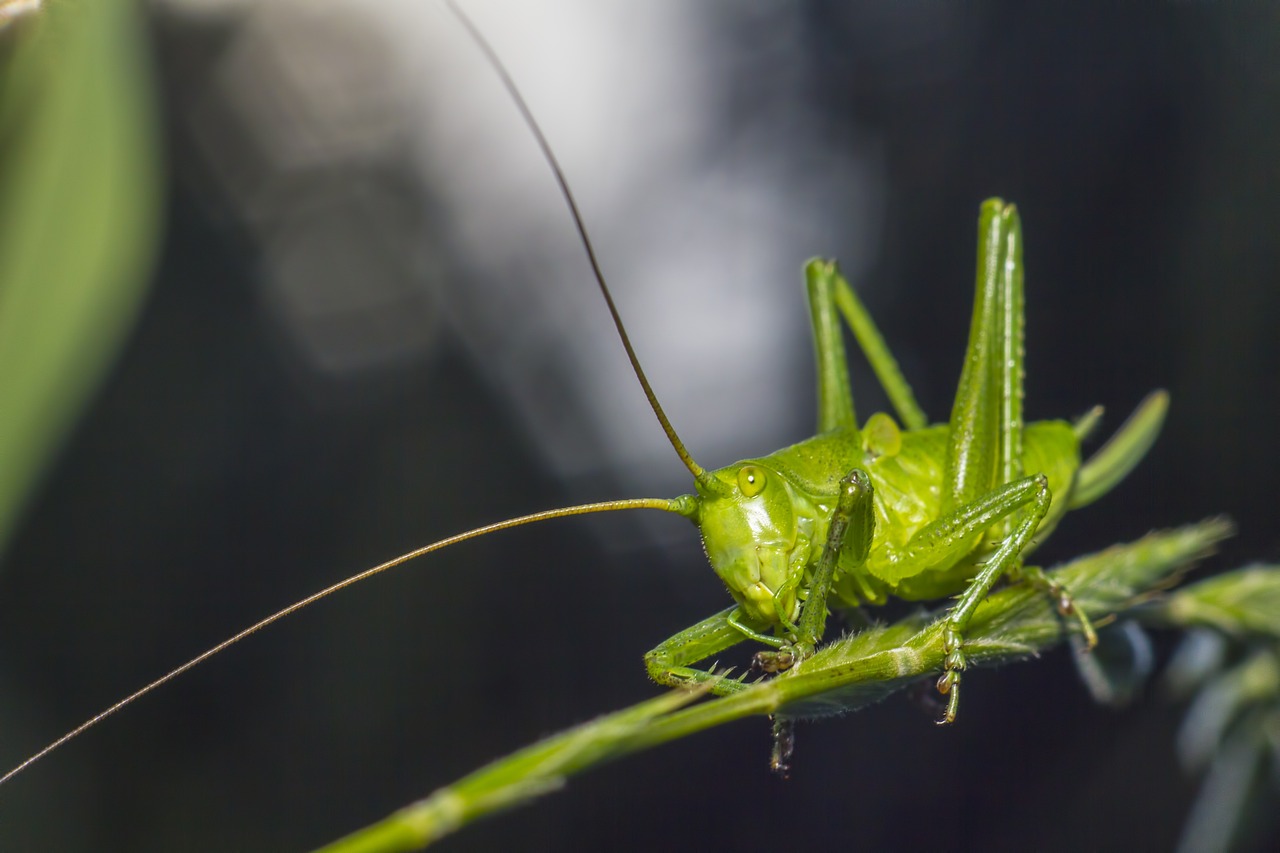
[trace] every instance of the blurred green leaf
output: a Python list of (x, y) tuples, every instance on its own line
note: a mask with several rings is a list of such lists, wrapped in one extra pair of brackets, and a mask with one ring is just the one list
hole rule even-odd
[[(1229, 729), (1249, 711), (1275, 704), (1280, 697), (1280, 661), (1270, 649), (1259, 649), (1251, 654), (1241, 663), (1209, 679), (1194, 697), (1179, 733), (1177, 747), (1179, 758), (1186, 768), (1200, 770), (1207, 766), (1221, 747)], [(1254, 739), (1260, 750), (1266, 745), (1260, 731)]]
[(1191, 700), (1177, 739), (1178, 758), (1189, 771), (1205, 773), (1205, 778), (1188, 817), (1179, 846), (1179, 851), (1223, 851), (1248, 848), (1261, 825), (1249, 815), (1263, 813), (1275, 800), (1276, 741), (1280, 723), (1280, 565), (1253, 565), (1192, 584), (1145, 608), (1141, 617), (1150, 624), (1189, 629), (1164, 678), (1170, 692)]
[(147, 283), (158, 231), (159, 155), (147, 48), (137, 7), (129, 0), (53, 0), (0, 30), (0, 550), (11, 535), (28, 494), (105, 373), (136, 316)]
[(1236, 638), (1261, 638), (1280, 639), (1280, 566), (1254, 565), (1213, 577), (1180, 590), (1154, 609), (1161, 619), (1179, 627), (1210, 627)]

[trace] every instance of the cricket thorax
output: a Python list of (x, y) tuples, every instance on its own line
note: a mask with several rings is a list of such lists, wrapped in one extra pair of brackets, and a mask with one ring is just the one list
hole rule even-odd
[(712, 474), (722, 488), (714, 492), (699, 487), (700, 506), (699, 520), (707, 557), (748, 620), (764, 627), (795, 621), (800, 611), (800, 597), (806, 566), (812, 561), (812, 543), (823, 536), (820, 510), (781, 473), (755, 460), (724, 467)]

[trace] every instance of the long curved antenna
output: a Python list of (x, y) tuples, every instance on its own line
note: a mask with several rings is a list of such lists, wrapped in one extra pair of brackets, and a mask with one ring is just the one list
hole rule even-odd
[(357, 583), (421, 556), (465, 541), (503, 530), (536, 522), (582, 514), (635, 509), (659, 509), (691, 517), (697, 511), (691, 496), (672, 500), (655, 498), (617, 500), (586, 504), (544, 511), (494, 523), (451, 536), (401, 555), (344, 579), (281, 609), (212, 647), (95, 715), (0, 776), (0, 786), (30, 766), (102, 721), (201, 663), (264, 628), (320, 600)]
[(588, 258), (591, 267), (635, 374), (652, 409), (678, 456), (697, 481), (713, 491), (722, 491), (719, 482), (693, 460), (661, 406), (641, 366), (607, 284), (583, 219), (563, 171), (540, 127), (514, 81), (490, 44), (475, 25), (452, 0), (444, 0), (445, 4), (465, 28), (501, 81), (534, 137), (558, 184)]

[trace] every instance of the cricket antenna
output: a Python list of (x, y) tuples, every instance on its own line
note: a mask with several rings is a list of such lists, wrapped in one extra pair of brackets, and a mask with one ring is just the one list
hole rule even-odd
[(467, 15), (451, 0), (444, 0), (445, 4), (467, 31), (499, 78), (535, 139), (558, 184), (584, 248), (594, 275), (636, 376), (651, 407), (670, 443), (683, 463), (699, 483), (714, 491), (722, 491), (719, 481), (695, 462), (678, 435), (660, 404), (641, 366), (607, 284), (583, 219), (563, 171), (540, 126), (515, 83), (494, 49)]
[[(143, 697), (212, 657), (272, 624), (333, 594), (414, 559), (465, 541), (500, 531), (547, 520), (594, 513), (639, 509), (655, 509), (678, 514), (696, 521), (700, 501), (692, 494), (673, 499), (645, 498), (605, 501), (543, 511), (497, 522), (454, 535), (398, 556), (332, 584), (271, 614), (166, 673), (72, 729), (0, 776), (0, 787), (57, 749)], [(558, 182), (586, 251), (593, 271), (635, 373), (654, 412), (680, 458), (698, 481), (713, 490), (722, 491), (721, 483), (696, 463), (683, 445), (660, 405), (640, 365), (604, 278), (579, 210), (562, 171), (542, 132), (508, 73), (490, 46), (473, 24), (451, 0), (444, 1), (469, 32), (501, 79), (535, 137)]]
[(676, 513), (692, 519), (697, 514), (697, 501), (692, 495), (674, 499), (648, 498), (606, 501), (548, 510), (490, 524), (451, 536), (401, 555), (348, 577), (279, 610), (189, 660), (102, 711), (60, 737), (0, 776), (1, 786), (52, 752), (116, 713), (182, 674), (264, 628), (320, 600), (369, 578), (421, 556), (465, 541), (508, 529), (546, 520), (593, 513), (638, 509), (656, 509)]

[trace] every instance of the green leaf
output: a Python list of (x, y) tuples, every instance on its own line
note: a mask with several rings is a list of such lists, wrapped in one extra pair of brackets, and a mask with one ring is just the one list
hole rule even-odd
[(0, 550), (12, 533), (24, 501), (109, 367), (135, 316), (147, 283), (156, 241), (160, 189), (158, 148), (149, 65), (137, 8), (125, 0), (55, 0), (0, 30), (0, 402)]

